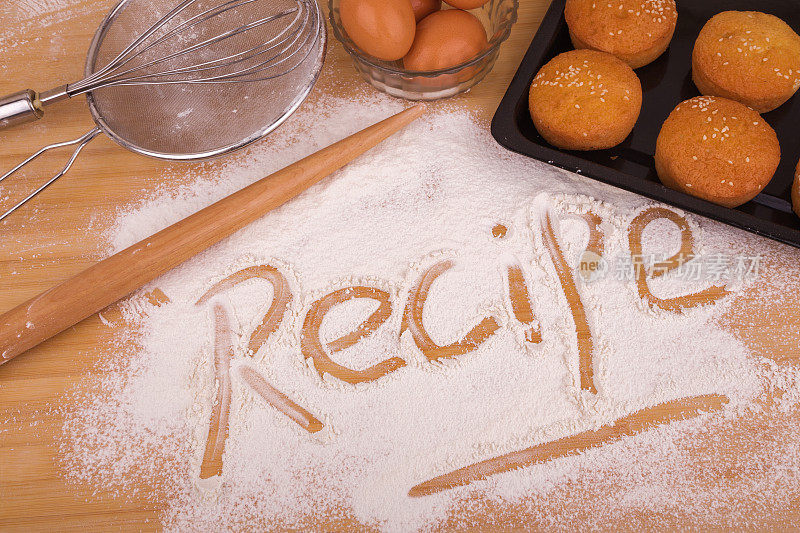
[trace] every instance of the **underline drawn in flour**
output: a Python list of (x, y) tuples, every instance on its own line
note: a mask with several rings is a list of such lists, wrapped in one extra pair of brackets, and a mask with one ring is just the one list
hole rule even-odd
[(728, 398), (720, 395), (706, 395), (687, 398), (664, 403), (632, 413), (598, 429), (588, 431), (514, 452), (473, 464), (421, 483), (411, 488), (408, 494), (411, 497), (422, 497), (485, 479), (494, 475), (576, 454), (614, 442), (673, 422), (697, 417), (704, 413), (719, 411), (729, 402)]

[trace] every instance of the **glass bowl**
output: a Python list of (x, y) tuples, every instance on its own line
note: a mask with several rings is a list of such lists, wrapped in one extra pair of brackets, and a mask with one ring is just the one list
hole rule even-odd
[(403, 68), (402, 61), (386, 62), (369, 55), (359, 49), (348, 36), (341, 23), (339, 8), (340, 0), (328, 0), (330, 21), (335, 35), (353, 59), (354, 64), (365, 80), (378, 89), (390, 95), (411, 100), (432, 100), (453, 96), (468, 90), (481, 81), (493, 68), (501, 45), (509, 37), (512, 26), (516, 23), (519, 4), (518, 0), (490, 0), (482, 7), (470, 10), (483, 24), (489, 38), (488, 46), (480, 55), (458, 66), (435, 71), (411, 71)]

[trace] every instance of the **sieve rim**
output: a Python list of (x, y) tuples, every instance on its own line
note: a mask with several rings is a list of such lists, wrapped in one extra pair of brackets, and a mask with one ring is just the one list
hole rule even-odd
[[(185, 153), (160, 152), (142, 147), (128, 140), (116, 131), (107, 123), (98, 109), (92, 91), (85, 94), (89, 109), (95, 123), (109, 138), (122, 147), (130, 151), (157, 159), (176, 161), (194, 161), (205, 160), (227, 155), (242, 149), (264, 138), (286, 121), (307, 98), (319, 79), (327, 52), (327, 25), (319, 2), (313, 1), (317, 16), (316, 40), (313, 46), (318, 47), (320, 51), (315, 55), (311, 55), (303, 61), (314, 61), (311, 76), (303, 88), (281, 113), (279, 118), (240, 141), (216, 149), (199, 152)], [(88, 50), (85, 66), (85, 77), (93, 74), (98, 52), (103, 39), (121, 11), (132, 0), (120, 0), (118, 4), (106, 15), (95, 33)]]

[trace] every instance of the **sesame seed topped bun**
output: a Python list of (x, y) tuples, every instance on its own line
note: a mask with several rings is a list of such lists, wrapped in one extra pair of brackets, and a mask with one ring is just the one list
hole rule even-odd
[(666, 186), (727, 207), (736, 207), (754, 198), (770, 182), (780, 162), (780, 146), (775, 132), (758, 113), (740, 103), (720, 97), (701, 96), (693, 98), (678, 105), (666, 120), (658, 137), (655, 156), (656, 168), (660, 179)]
[(701, 31), (695, 44), (692, 60), (694, 82), (703, 94), (721, 96), (738, 101), (762, 113), (775, 109), (791, 98), (800, 87), (800, 37), (784, 21), (772, 15), (756, 12), (727, 11), (719, 14), (709, 20)]
[(592, 150), (609, 148), (618, 145), (629, 135), (637, 120), (641, 109), (642, 91), (638, 77), (628, 65), (610, 54), (589, 50), (576, 50), (560, 54), (544, 65), (532, 82), (529, 97), (529, 106), (532, 119), (538, 131), (548, 142), (559, 148), (573, 150)]
[(626, 62), (633, 68), (638, 68), (650, 63), (659, 57), (667, 48), (673, 36), (677, 22), (677, 8), (674, 0), (567, 0), (565, 8), (565, 17), (574, 46), (579, 49), (586, 48), (607, 52), (612, 54)]

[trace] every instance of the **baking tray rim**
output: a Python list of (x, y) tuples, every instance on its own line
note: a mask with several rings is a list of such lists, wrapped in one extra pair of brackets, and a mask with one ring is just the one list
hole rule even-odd
[(541, 23), (493, 117), (491, 124), (491, 134), (500, 145), (510, 150), (598, 182), (607, 184), (693, 213), (800, 249), (800, 230), (791, 229), (735, 209), (726, 208), (669, 188), (659, 183), (648, 181), (579, 157), (570, 153), (537, 143), (520, 134), (516, 124), (516, 115), (521, 102), (526, 101), (528, 86), (534, 74), (526, 73), (525, 65), (533, 63), (539, 65), (549, 52), (561, 26), (566, 0), (553, 0)]

